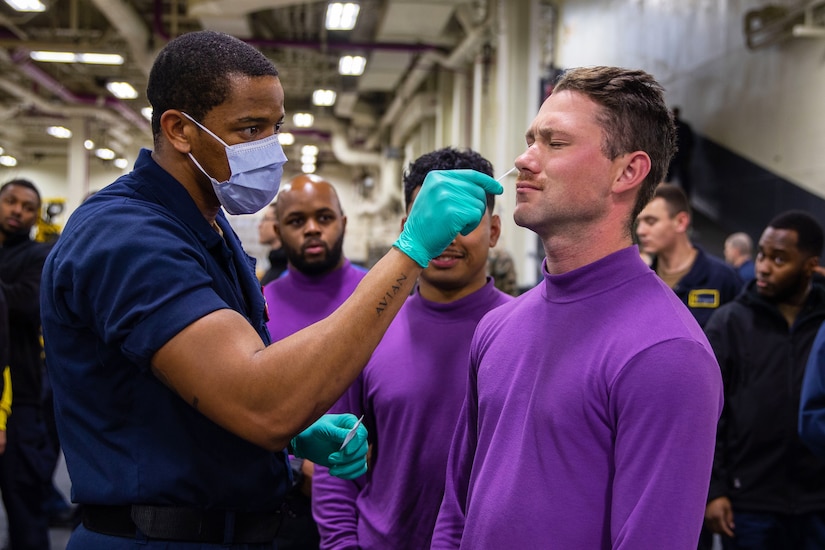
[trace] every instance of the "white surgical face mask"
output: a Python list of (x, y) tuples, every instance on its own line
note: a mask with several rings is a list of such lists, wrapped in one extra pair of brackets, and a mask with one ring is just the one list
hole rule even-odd
[(224, 146), (231, 174), (227, 181), (219, 182), (204, 170), (199, 162), (189, 153), (190, 158), (201, 172), (209, 179), (221, 204), (230, 215), (255, 213), (271, 203), (278, 191), (283, 173), (283, 166), (287, 160), (276, 134), (263, 139), (231, 145), (226, 144), (222, 139), (187, 114), (181, 113)]

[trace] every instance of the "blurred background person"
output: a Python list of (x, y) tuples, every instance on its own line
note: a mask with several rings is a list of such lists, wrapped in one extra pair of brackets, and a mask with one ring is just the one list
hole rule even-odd
[(724, 246), (724, 257), (726, 262), (734, 268), (745, 286), (751, 281), (755, 279), (755, 265), (753, 259), (753, 241), (747, 233), (741, 232), (737, 232), (730, 235), (725, 239)]
[(264, 211), (263, 216), (258, 226), (259, 243), (269, 247), (268, 258), (269, 265), (264, 273), (261, 277), (261, 284), (264, 286), (279, 277), (287, 268), (287, 258), (280, 239), (275, 230), (276, 210), (276, 202), (272, 202)]

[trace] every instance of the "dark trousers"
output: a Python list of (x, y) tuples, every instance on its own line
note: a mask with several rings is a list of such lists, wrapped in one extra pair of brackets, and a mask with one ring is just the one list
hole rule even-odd
[(825, 512), (812, 513), (796, 515), (752, 512), (738, 512), (734, 509), (735, 534), (734, 538), (722, 537), (722, 541), (724, 550), (820, 550), (825, 548)]
[(50, 546), (49, 537), (48, 518), (43, 508), (46, 485), (51, 476), (48, 441), (40, 407), (19, 404), (15, 404), (12, 413), (7, 422), (7, 446), (4, 454), (0, 455), (0, 489), (8, 520), (10, 550), (48, 550)]
[(320, 537), (317, 526), (312, 516), (310, 498), (294, 489), (287, 497), (283, 509), (283, 518), (276, 542), (279, 550), (318, 550), (320, 545)]

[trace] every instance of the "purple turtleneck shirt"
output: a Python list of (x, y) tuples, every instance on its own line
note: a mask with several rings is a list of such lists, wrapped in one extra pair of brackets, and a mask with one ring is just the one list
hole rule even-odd
[(325, 468), (317, 467), (313, 481), (313, 512), (321, 534), (323, 549), (368, 549), (419, 550), (428, 548), (444, 488), (447, 454), (466, 389), (470, 341), (478, 321), (490, 310), (511, 300), (510, 296), (498, 291), (489, 277), (486, 285), (474, 293), (450, 303), (435, 303), (423, 299), (418, 291), (405, 303), (358, 379), (333, 408), (331, 412), (351, 412), (364, 418), (372, 448), (370, 470), (354, 482), (329, 476)]
[(363, 268), (353, 266), (349, 260), (345, 260), (341, 268), (322, 275), (308, 276), (290, 266), (287, 273), (266, 285), (263, 290), (267, 305), (269, 318), (267, 325), (273, 342), (280, 340), (312, 324), (325, 318), (338, 308), (352, 293), (366, 272)]
[[(445, 494), (433, 537), (432, 549), (459, 548), (475, 550), (513, 548), (696, 550), (708, 490), (717, 422), (723, 405), (721, 374), (710, 345), (689, 310), (640, 258), (635, 245), (563, 275), (545, 275), (543, 283), (482, 319), (473, 340), (468, 390), (449, 457)], [(419, 453), (428, 453), (427, 442), (422, 440)]]

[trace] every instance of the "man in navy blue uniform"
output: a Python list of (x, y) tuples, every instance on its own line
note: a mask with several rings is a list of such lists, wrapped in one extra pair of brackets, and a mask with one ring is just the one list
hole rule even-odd
[(742, 283), (735, 271), (722, 260), (711, 255), (692, 243), (689, 236), (691, 224), (691, 210), (687, 197), (682, 189), (673, 184), (662, 184), (657, 187), (653, 198), (637, 217), (637, 233), (641, 251), (653, 256), (652, 268), (674, 291), (687, 306), (702, 327), (718, 307), (734, 299), (741, 288)]
[(458, 233), (473, 230), (485, 211), (485, 192), (501, 193), (501, 186), (488, 176), (474, 173), (459, 179), (453, 172), (431, 172), (410, 219), (392, 249), (373, 267), (350, 298), (336, 312), (308, 329), (269, 346), (265, 305), (252, 259), (245, 254), (224, 214), (254, 213), (268, 205), (276, 194), (286, 159), (276, 137), (284, 116), (284, 92), (273, 63), (252, 46), (222, 33), (203, 31), (183, 35), (169, 42), (155, 59), (146, 93), (153, 108), (154, 151), (142, 150), (133, 171), (89, 198), (72, 215), (45, 266), (41, 299), (47, 363), (53, 386), (57, 419), (75, 501), (83, 505), (82, 525), (72, 533), (69, 550), (212, 548), (272, 549), (279, 522), (278, 513), (289, 479), (286, 449), (329, 468), (332, 474), (351, 479), (366, 472), (366, 430), (362, 426), (345, 446), (344, 439), (357, 422), (353, 415), (323, 415), (359, 374), (422, 270)]

